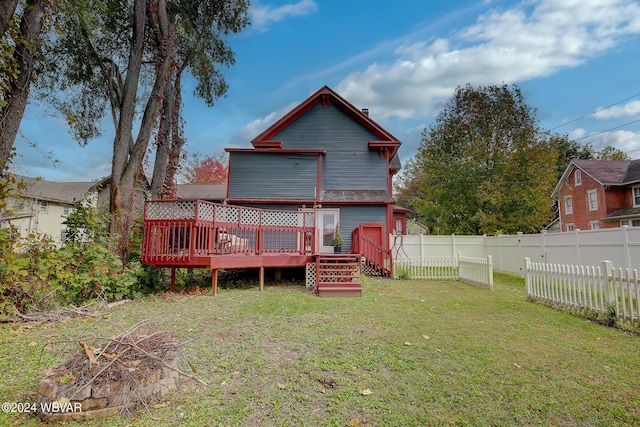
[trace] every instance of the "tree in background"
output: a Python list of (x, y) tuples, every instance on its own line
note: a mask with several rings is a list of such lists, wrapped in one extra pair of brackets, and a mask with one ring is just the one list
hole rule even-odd
[(63, 99), (52, 99), (55, 106), (63, 112), (77, 139), (84, 143), (100, 134), (100, 122), (106, 112), (110, 112), (115, 130), (112, 162), (110, 204), (110, 237), (118, 240), (117, 251), (124, 262), (126, 256), (137, 181), (142, 174), (143, 160), (149, 151), (149, 142), (154, 141), (157, 148), (152, 188), (156, 198), (170, 187), (184, 141), (180, 111), (181, 79), (186, 70), (196, 79), (196, 93), (210, 105), (227, 91), (227, 85), (218, 67), (234, 65), (233, 51), (226, 45), (226, 36), (233, 32), (240, 32), (248, 23), (247, 15), (248, 2), (244, 0), (178, 0), (170, 2), (163, 0), (116, 0), (111, 2), (66, 0), (65, 11), (56, 22), (57, 33), (46, 71), (47, 81), (44, 92), (54, 95), (63, 94)]
[(227, 179), (228, 165), (228, 158), (224, 153), (220, 153), (204, 157), (199, 154), (194, 154), (184, 167), (183, 177), (186, 182), (193, 184), (221, 184), (226, 183)]
[(414, 159), (408, 163), (400, 186), (402, 195), (422, 218), (424, 224), (439, 234), (486, 234), (524, 232), (537, 232), (552, 216), (552, 205), (549, 196), (556, 182), (555, 173), (558, 152), (553, 140), (537, 126), (534, 109), (527, 105), (518, 86), (490, 86), (477, 88), (468, 85), (457, 88), (452, 99), (446, 104), (433, 125), (423, 131), (420, 146)]
[(580, 144), (579, 142), (570, 140), (567, 134), (563, 135), (553, 135), (551, 138), (553, 144), (557, 147), (558, 153), (558, 157), (556, 169), (556, 176), (559, 180), (572, 158), (588, 160), (592, 159), (603, 160), (630, 160), (629, 156), (619, 149), (611, 146), (605, 146), (601, 151), (597, 151), (591, 144)]

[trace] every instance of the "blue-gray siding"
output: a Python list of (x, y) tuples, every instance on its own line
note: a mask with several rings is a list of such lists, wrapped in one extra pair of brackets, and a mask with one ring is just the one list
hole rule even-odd
[(388, 177), (387, 163), (385, 159), (381, 159), (377, 150), (369, 150), (367, 141), (379, 139), (374, 134), (333, 104), (328, 109), (318, 104), (311, 109), (275, 136), (272, 140), (282, 140), (285, 149), (323, 149), (328, 152), (324, 157), (324, 167), (323, 188), (328, 189), (365, 189), (386, 190)]
[(316, 194), (318, 167), (318, 155), (312, 154), (272, 154), (241, 152), (233, 152), (230, 163), (229, 198), (234, 199), (240, 199), (244, 198), (255, 199), (314, 199)]
[[(385, 223), (386, 219), (386, 207), (383, 205), (345, 205), (340, 207), (340, 228), (343, 239), (343, 251), (350, 251), (351, 245), (351, 232), (358, 227), (360, 223)], [(322, 206), (326, 207), (330, 206)]]

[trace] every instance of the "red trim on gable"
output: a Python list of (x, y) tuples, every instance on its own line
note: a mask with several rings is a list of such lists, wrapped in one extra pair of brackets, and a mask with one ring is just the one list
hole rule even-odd
[(283, 142), (281, 141), (265, 141), (261, 140), (259, 141), (253, 140), (252, 145), (256, 148), (266, 148), (279, 149), (283, 149)]
[(368, 144), (369, 149), (373, 149), (392, 148), (396, 148), (400, 146), (402, 144), (398, 141), (369, 141)]
[(315, 149), (269, 149), (261, 148), (263, 149), (240, 148), (225, 148), (224, 150), (229, 153), (241, 152), (250, 153), (276, 154), (314, 154), (323, 155), (327, 153), (327, 150)]

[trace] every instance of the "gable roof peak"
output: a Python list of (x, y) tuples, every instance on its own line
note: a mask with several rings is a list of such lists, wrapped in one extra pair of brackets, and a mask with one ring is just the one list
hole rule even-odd
[(283, 129), (287, 127), (293, 122), (320, 102), (323, 106), (327, 107), (333, 104), (340, 108), (362, 125), (367, 128), (378, 137), (379, 140), (401, 142), (370, 118), (367, 109), (367, 113), (357, 108), (328, 86), (324, 85), (296, 107), (273, 124), (258, 136), (251, 141), (254, 146), (262, 144), (266, 141), (269, 141)]

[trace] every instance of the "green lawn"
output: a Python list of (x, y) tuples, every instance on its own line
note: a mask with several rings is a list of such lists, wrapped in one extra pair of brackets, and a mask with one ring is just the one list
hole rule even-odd
[[(160, 405), (125, 416), (81, 424), (85, 426), (169, 425), (280, 426), (294, 425), (501, 426), (593, 426), (640, 425), (640, 338), (526, 301), (523, 281), (516, 276), (496, 274), (493, 291), (457, 282), (365, 280), (363, 299), (320, 299), (298, 288), (269, 287), (263, 292), (253, 289), (220, 290), (218, 296), (186, 296), (132, 302), (113, 309), (108, 320), (73, 320), (65, 323), (27, 328), (18, 324), (0, 326), (0, 401), (31, 401), (40, 377), (68, 351), (77, 351), (74, 346), (59, 344), (43, 347), (47, 342), (115, 335), (145, 318), (156, 322), (155, 330), (174, 330), (181, 340), (191, 340), (186, 349), (198, 377), (207, 382), (206, 386), (187, 380), (182, 389)], [(0, 424), (38, 425), (36, 418), (0, 413)]]

